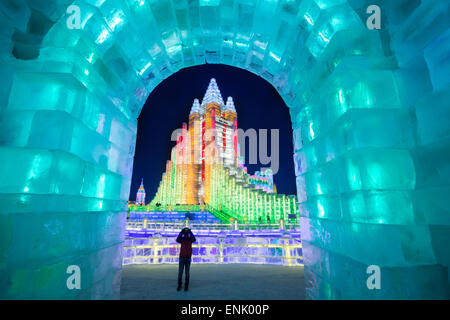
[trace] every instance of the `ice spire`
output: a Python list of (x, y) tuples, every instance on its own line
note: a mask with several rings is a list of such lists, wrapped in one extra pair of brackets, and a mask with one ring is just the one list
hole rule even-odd
[(190, 113), (190, 115), (194, 113), (201, 113), (201, 108), (200, 103), (198, 99), (195, 99), (192, 106)]
[(141, 205), (145, 205), (145, 199), (146, 195), (143, 183), (143, 178), (141, 178), (141, 184), (137, 192), (136, 197), (136, 204)]
[(236, 112), (236, 110), (234, 104), (233, 98), (231, 96), (227, 98), (226, 107), (225, 105), (225, 110), (230, 111)]
[(211, 78), (208, 88), (202, 101), (202, 105), (206, 105), (212, 102), (215, 102), (223, 106), (224, 102), (221, 93), (219, 89), (215, 78)]

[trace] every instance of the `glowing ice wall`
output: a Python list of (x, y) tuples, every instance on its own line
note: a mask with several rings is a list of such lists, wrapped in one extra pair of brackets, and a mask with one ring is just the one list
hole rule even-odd
[[(302, 254), (302, 247), (299, 239), (288, 237), (255, 237), (246, 236), (242, 237), (197, 237), (197, 241), (192, 246), (192, 259), (193, 263), (213, 263), (220, 264), (241, 263), (272, 264), (290, 266), (296, 266), (303, 265)], [(125, 240), (124, 251), (123, 264), (169, 264), (178, 263), (180, 245), (175, 241), (175, 237), (153, 237), (149, 238), (131, 238)]]
[[(294, 137), (298, 198), (301, 204), (303, 251), (308, 298), (448, 298), (450, 223), (448, 201), (450, 193), (449, 88), (449, 3), (441, 0), (368, 1), (364, 0), (226, 0), (220, 1), (175, 0), (123, 0), (87, 1), (2, 0), (0, 4), (0, 205), (1, 209), (0, 294), (1, 298), (118, 298), (120, 277), (123, 219), (128, 197), (136, 131), (136, 119), (149, 92), (165, 78), (182, 68), (204, 63), (222, 63), (244, 68), (262, 76), (274, 85), (290, 108)], [(82, 290), (67, 290), (67, 265), (80, 265)], [(381, 8), (381, 30), (369, 30), (366, 25), (367, 9), (373, 3)], [(368, 265), (378, 265), (381, 269), (381, 290), (369, 290), (366, 285)], [(79, 30), (72, 12), (64, 14), (72, 3), (80, 9)]]
[[(298, 197), (301, 204), (301, 228), (308, 297), (331, 299), (360, 298), (411, 299), (448, 298), (450, 253), (446, 248), (450, 235), (448, 200), (450, 171), (448, 166), (450, 154), (449, 125), (449, 93), (449, 5), (438, 1), (380, 1), (382, 27), (380, 31), (368, 30), (365, 24), (367, 6), (372, 2), (350, 1), (355, 11), (350, 11), (344, 1), (302, 1), (297, 17), (302, 17), (297, 50), (291, 61), (293, 70), (288, 76), (297, 87), (290, 92), (296, 96), (290, 104), (294, 131), (294, 142)], [(381, 288), (370, 290), (366, 282), (371, 274), (367, 268), (372, 265), (380, 266)]]
[(273, 223), (278, 224), (280, 220), (287, 221), (292, 215), (296, 215), (295, 221), (298, 217), (297, 213), (298, 205), (295, 196), (272, 193), (268, 193), (264, 190), (258, 189), (256, 185), (248, 183), (249, 176), (242, 171), (233, 172), (218, 163), (211, 166), (210, 191), (210, 197), (208, 205), (208, 209), (214, 214), (218, 216), (225, 213), (226, 217), (236, 219), (240, 223)]

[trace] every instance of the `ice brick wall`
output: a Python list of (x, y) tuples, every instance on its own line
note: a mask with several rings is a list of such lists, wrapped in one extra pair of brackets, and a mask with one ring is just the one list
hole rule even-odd
[[(310, 6), (305, 8), (305, 17), (313, 17), (317, 23), (307, 26), (311, 34), (304, 44), (307, 48), (296, 61), (297, 93), (291, 109), (293, 125), (298, 197), (301, 204), (301, 229), (308, 297), (330, 299), (424, 299), (449, 297), (449, 264), (450, 252), (444, 248), (450, 237), (448, 200), (449, 196), (449, 124), (448, 120), (449, 110), (449, 5), (438, 1), (349, 1), (355, 11), (351, 15), (339, 9), (335, 1), (321, 1), (322, 7), (310, 1)], [(376, 3), (381, 7), (382, 27), (380, 31), (367, 30), (363, 24), (367, 5)], [(381, 269), (381, 289), (369, 290), (365, 282), (369, 276), (366, 272), (369, 265), (378, 265)], [(328, 35), (313, 43), (310, 38), (322, 30)], [(332, 26), (329, 16), (340, 21)]]
[[(84, 0), (2, 0), (0, 4), (0, 160), (1, 243), (0, 248), (0, 296), (10, 298), (103, 298), (118, 297), (120, 274), (123, 219), (128, 197), (136, 131), (136, 119), (149, 92), (165, 78), (183, 67), (206, 63), (225, 63), (252, 71), (271, 82), (290, 107), (294, 138), (298, 199), (301, 204), (303, 248), (308, 298), (448, 298), (450, 217), (448, 206), (450, 173), (449, 162), (449, 3), (441, 0), (216, 0)], [(79, 263), (82, 271), (82, 291), (69, 291), (65, 286), (66, 266)], [(380, 265), (382, 273), (382, 290), (368, 290), (365, 284), (367, 265)], [(381, 30), (366, 29), (367, 7), (373, 3), (381, 7)], [(80, 9), (80, 28), (68, 29), (66, 10), (72, 3)]]
[[(12, 299), (75, 299), (119, 298), (123, 240), (136, 132), (136, 117), (130, 109), (132, 98), (125, 100), (123, 95), (126, 79), (122, 78), (111, 68), (106, 67), (106, 60), (120, 64), (118, 54), (102, 52), (89, 37), (87, 30), (70, 32), (61, 18), (69, 1), (1, 1), (0, 6), (1, 36), (0, 151), (1, 162), (0, 173), (1, 240), (0, 251), (0, 297)], [(81, 290), (68, 290), (66, 283), (69, 276), (66, 271), (70, 265), (80, 266), (81, 275)], [(88, 16), (96, 10), (92, 7), (89, 12), (83, 11)], [(36, 45), (38, 56), (32, 57)]]
[[(275, 238), (267, 237), (197, 237), (197, 241), (192, 245), (192, 263), (217, 263), (221, 264), (238, 263), (275, 264), (279, 265), (294, 266), (302, 265), (303, 261), (301, 245), (300, 239), (285, 237), (279, 237)], [(180, 245), (175, 241), (175, 237), (158, 237), (154, 238), (134, 238), (126, 239), (124, 245), (123, 264), (149, 264), (178, 263)]]

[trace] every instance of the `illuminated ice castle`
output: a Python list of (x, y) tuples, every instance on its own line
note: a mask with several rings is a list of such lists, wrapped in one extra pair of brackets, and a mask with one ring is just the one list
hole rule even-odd
[(244, 160), (240, 155), (237, 134), (237, 114), (232, 97), (228, 97), (225, 104), (215, 78), (211, 80), (201, 103), (195, 98), (189, 117), (189, 127), (184, 123), (178, 136), (176, 144), (172, 149), (170, 159), (166, 165), (166, 171), (163, 175), (155, 197), (150, 203), (150, 207), (169, 207), (174, 210), (176, 206), (191, 206), (206, 205), (208, 210), (222, 218), (229, 217), (242, 221), (253, 222), (272, 222), (290, 218), (297, 213), (296, 197), (277, 194), (273, 181), (272, 171), (268, 168), (251, 176), (243, 164)]

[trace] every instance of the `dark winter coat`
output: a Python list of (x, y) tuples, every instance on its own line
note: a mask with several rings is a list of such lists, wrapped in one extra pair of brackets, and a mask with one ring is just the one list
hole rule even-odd
[(190, 229), (188, 232), (181, 231), (178, 236), (176, 240), (177, 242), (181, 244), (180, 253), (179, 257), (182, 258), (191, 258), (192, 254), (192, 243), (196, 241), (196, 239), (194, 235)]

